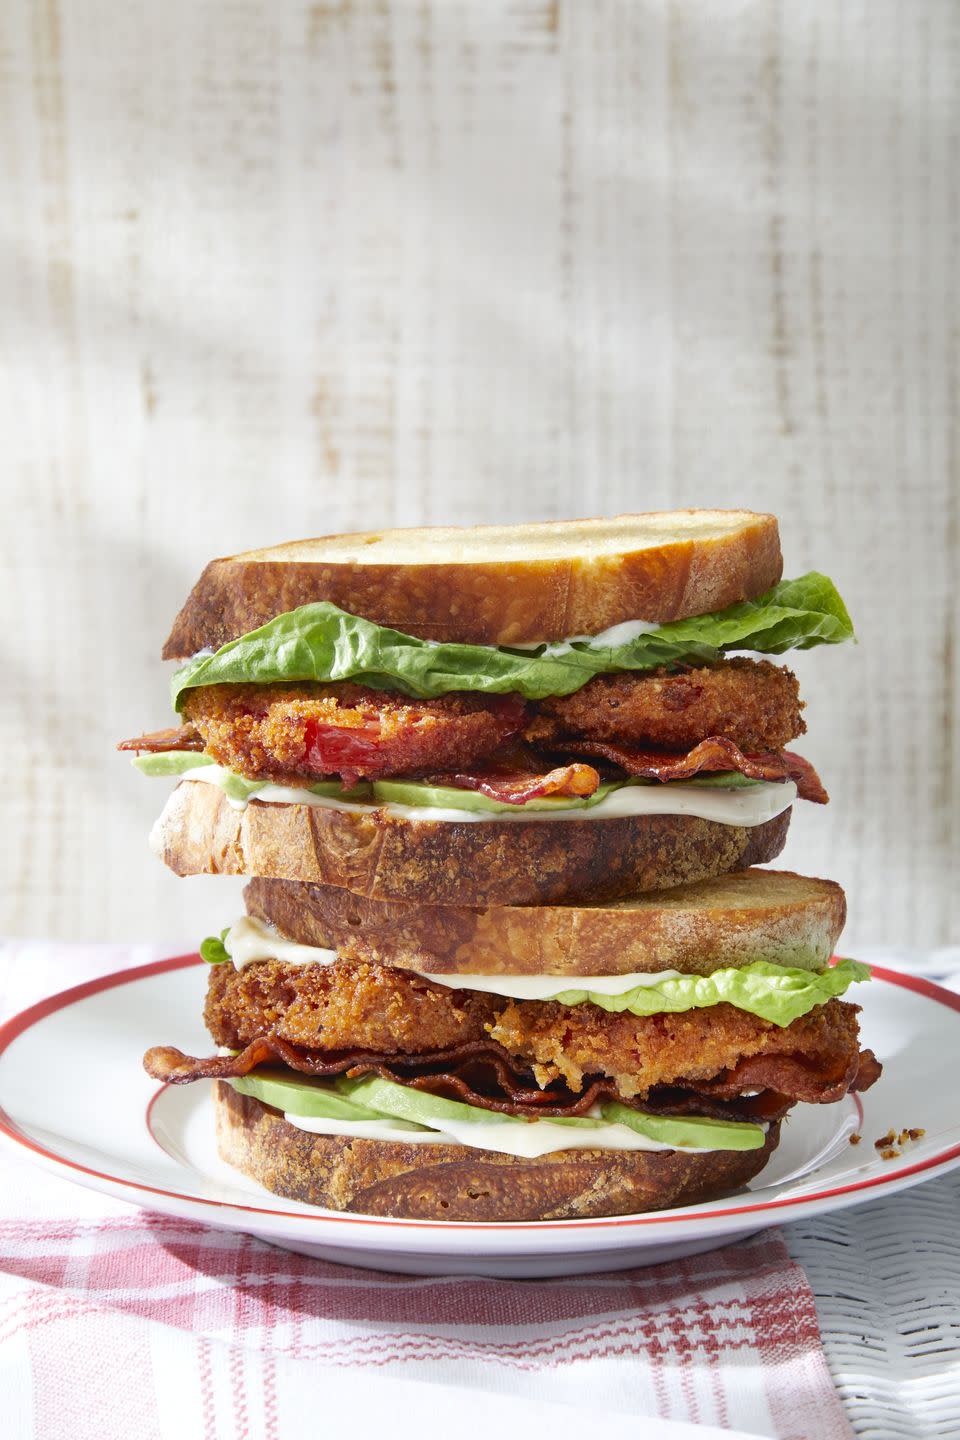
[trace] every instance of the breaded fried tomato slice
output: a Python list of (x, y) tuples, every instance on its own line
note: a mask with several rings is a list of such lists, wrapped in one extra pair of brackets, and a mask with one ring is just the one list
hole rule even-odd
[(197, 688), (187, 694), (183, 716), (199, 730), (207, 751), (216, 761), (249, 778), (305, 782), (340, 775), (348, 786), (359, 779), (454, 770), (488, 755), (521, 727), (526, 710), (522, 700), (513, 695), (489, 697), (458, 692), (436, 699), (422, 701), (349, 683), (329, 684), (300, 683), (268, 685), (221, 685)]
[(525, 737), (533, 743), (551, 744), (574, 736), (595, 741), (640, 742), (673, 750), (686, 750), (709, 736), (722, 736), (733, 740), (744, 752), (779, 751), (805, 731), (797, 679), (791, 671), (768, 662), (734, 658), (706, 667), (596, 676), (572, 695), (542, 700), (526, 728)]
[[(542, 1088), (560, 1078), (576, 1093), (589, 1075), (613, 1079), (622, 1098), (642, 1097), (662, 1085), (694, 1085), (725, 1073), (750, 1057), (788, 1057), (801, 1063), (806, 1081), (814, 1087), (803, 1098), (814, 1099), (818, 1072), (832, 1076), (855, 1068), (859, 1051), (856, 1006), (834, 998), (784, 1028), (723, 1003), (701, 1010), (644, 1017), (609, 1012), (589, 1003), (569, 1007), (556, 1002), (515, 1001), (483, 992), (443, 987), (415, 973), (362, 960), (341, 959), (329, 966), (294, 966), (275, 961), (258, 962), (239, 971), (227, 963), (211, 967), (205, 1013), (207, 1027), (216, 1043), (236, 1051), (268, 1032), (304, 1050), (371, 1050), (390, 1055), (417, 1055), (472, 1041), (492, 1040), (529, 1065)], [(781, 1082), (786, 1093), (792, 1093), (787, 1078)]]
[(204, 1017), (216, 1044), (237, 1050), (269, 1031), (292, 1045), (311, 1050), (371, 1050), (393, 1055), (433, 1051), (486, 1038), (485, 1026), (492, 1022), (504, 1002), (482, 992), (453, 990), (436, 984), (412, 972), (365, 961), (339, 960), (330, 965), (295, 966), (269, 959), (238, 970), (225, 962), (211, 967)]

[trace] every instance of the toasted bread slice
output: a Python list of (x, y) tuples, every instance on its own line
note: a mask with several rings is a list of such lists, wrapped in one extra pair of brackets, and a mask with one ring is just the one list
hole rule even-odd
[(214, 1086), (219, 1156), (275, 1194), (329, 1209), (401, 1218), (470, 1222), (555, 1220), (627, 1214), (695, 1204), (734, 1192), (761, 1171), (779, 1142), (779, 1123), (771, 1124), (764, 1147), (749, 1151), (682, 1152), (561, 1151), (531, 1160), (454, 1145), (425, 1145), (313, 1134), (291, 1125), (280, 1112), (218, 1080)]
[(618, 898), (670, 887), (770, 861), (782, 850), (789, 823), (789, 809), (766, 823), (747, 828), (679, 815), (647, 815), (598, 820), (456, 822), (397, 818), (382, 810), (358, 812), (310, 805), (251, 802), (242, 812), (232, 807), (218, 786), (183, 780), (172, 793), (151, 834), (151, 846), (177, 874), (241, 874), (337, 886), (374, 898), (451, 905), (528, 905), (580, 899)]
[(523, 644), (595, 633), (627, 620), (663, 622), (705, 613), (763, 593), (781, 578), (782, 563), (776, 517), (745, 511), (684, 510), (600, 519), (489, 527), (412, 529), (319, 537), (218, 559), (208, 564), (176, 620), (162, 653), (164, 659), (189, 657), (205, 647), (216, 647), (306, 603), (324, 600), (381, 625), (431, 640), (498, 645)]
[(500, 906), (496, 907), (436, 906), (373, 899), (336, 887), (255, 878), (245, 890), (247, 913), (274, 926), (285, 937), (305, 945), (336, 949), (346, 956), (434, 974), (483, 974), (596, 976), (675, 970), (702, 976), (727, 967), (739, 968), (761, 959), (785, 966), (820, 970), (829, 960), (846, 918), (844, 891), (834, 882), (765, 869), (750, 869), (622, 901), (582, 905)]

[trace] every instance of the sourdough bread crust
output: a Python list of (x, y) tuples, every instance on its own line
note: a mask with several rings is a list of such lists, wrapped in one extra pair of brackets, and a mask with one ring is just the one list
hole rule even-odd
[(575, 905), (435, 906), (369, 898), (338, 887), (255, 878), (244, 891), (247, 913), (275, 926), (283, 936), (303, 944), (338, 950), (345, 956), (431, 973), (597, 976), (674, 969), (703, 976), (725, 967), (739, 968), (759, 959), (818, 970), (827, 963), (843, 927), (846, 909), (844, 893), (836, 883), (757, 868), (626, 901), (582, 907)]
[(735, 827), (688, 816), (642, 816), (604, 820), (477, 822), (409, 821), (378, 811), (360, 813), (320, 806), (252, 802), (242, 811), (234, 809), (218, 787), (197, 781), (180, 781), (151, 832), (151, 847), (178, 874), (242, 874), (341, 887), (374, 898), (449, 905), (533, 905), (559, 901), (618, 898), (670, 887), (772, 860), (784, 846), (790, 810), (757, 827)]
[(328, 1209), (388, 1217), (467, 1222), (561, 1220), (637, 1213), (700, 1203), (736, 1191), (761, 1171), (778, 1143), (779, 1125), (771, 1125), (764, 1148), (745, 1152), (557, 1152), (532, 1161), (453, 1145), (420, 1146), (398, 1142), (315, 1135), (289, 1124), (280, 1112), (220, 1081), (213, 1083), (219, 1156), (275, 1194)]
[[(509, 527), (387, 532), (325, 537), (214, 560), (208, 564), (177, 617), (162, 652), (164, 659), (183, 659), (208, 646), (215, 648), (305, 603), (325, 600), (371, 621), (418, 637), (442, 641), (498, 645), (562, 639), (574, 634), (592, 634), (629, 619), (661, 622), (709, 612), (763, 593), (782, 577), (782, 561), (776, 517), (745, 511), (723, 512), (686, 510), (654, 516), (621, 516), (612, 521), (574, 521)], [(509, 559), (478, 558), (468, 561), (451, 557), (470, 544), (481, 556), (491, 534), (510, 534)], [(591, 533), (598, 526), (623, 528), (622, 552), (591, 555)], [(402, 538), (405, 554), (415, 553), (415, 538), (422, 535), (424, 562), (390, 560), (390, 535)], [(550, 557), (558, 536), (577, 540), (581, 553)], [(383, 564), (328, 557), (353, 550), (383, 557)], [(447, 536), (451, 558), (442, 556)]]

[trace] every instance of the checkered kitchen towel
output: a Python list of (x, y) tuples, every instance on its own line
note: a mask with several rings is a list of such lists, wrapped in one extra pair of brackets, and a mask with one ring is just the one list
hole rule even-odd
[[(141, 1211), (46, 1175), (16, 1155), (0, 1154), (0, 1428), (5, 1440), (102, 1440), (135, 1434), (139, 1440), (239, 1440), (300, 1434), (307, 1416), (326, 1431), (348, 1428), (352, 1440), (397, 1431), (425, 1436), (540, 1418), (556, 1440), (602, 1422), (607, 1436), (707, 1436), (715, 1429), (790, 1440), (844, 1440), (852, 1434), (827, 1369), (810, 1286), (776, 1231), (694, 1258), (646, 1269), (539, 1281), (414, 1277), (340, 1266), (291, 1254), (247, 1237)], [(19, 961), (3, 977), (31, 975), (30, 988), (7, 1013), (66, 983), (153, 958), (149, 952), (86, 947), (52, 975), (43, 963), (54, 947), (37, 947), (29, 966)], [(704, 1431), (654, 1423), (654, 1418), (710, 1427)]]

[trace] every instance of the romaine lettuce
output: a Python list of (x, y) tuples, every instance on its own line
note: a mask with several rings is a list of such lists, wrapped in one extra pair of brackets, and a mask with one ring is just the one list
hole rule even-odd
[(820, 971), (780, 966), (764, 961), (757, 961), (738, 969), (726, 968), (705, 976), (686, 974), (614, 995), (572, 988), (558, 993), (553, 997), (558, 1003), (569, 1005), (591, 1003), (611, 1012), (646, 1016), (662, 1013), (677, 1013), (725, 1002), (784, 1028), (817, 1006), (845, 992), (851, 984), (870, 979), (869, 967), (855, 960), (843, 959), (834, 966)]
[(199, 947), (199, 953), (202, 959), (211, 965), (231, 962), (231, 955), (224, 943), (229, 932), (229, 927), (225, 927), (221, 932), (219, 937), (209, 936), (202, 941)]
[[(612, 994), (585, 988), (559, 987), (546, 998), (557, 1003), (570, 1006), (591, 1003), (611, 1013), (628, 1013), (642, 1017), (666, 1013), (679, 1013), (726, 1003), (783, 1028), (830, 999), (843, 995), (852, 984), (871, 979), (870, 967), (851, 959), (842, 959), (834, 966), (823, 969), (783, 966), (760, 959), (739, 968), (728, 967), (706, 975), (683, 974)], [(212, 965), (231, 959), (227, 939), (230, 930), (223, 930), (219, 939), (209, 935), (200, 946), (201, 957)]]
[(172, 679), (172, 701), (179, 711), (187, 689), (221, 683), (275, 683), (295, 681), (354, 681), (420, 698), (433, 698), (455, 691), (517, 693), (530, 700), (574, 693), (596, 674), (648, 669), (680, 661), (710, 662), (729, 649), (775, 654), (853, 638), (852, 624), (842, 600), (829, 578), (813, 572), (793, 581), (783, 581), (760, 598), (739, 603), (717, 612), (668, 623), (619, 646), (603, 646), (588, 640), (574, 642), (567, 650), (544, 646), (531, 650), (423, 641), (346, 613), (330, 602), (315, 602), (278, 616), (261, 627), (178, 669)]

